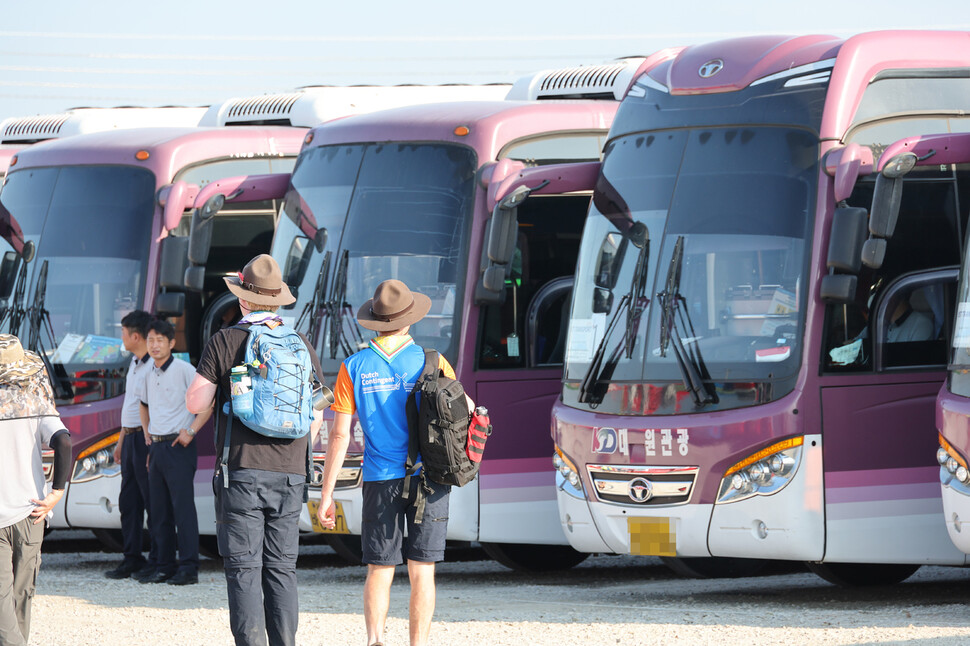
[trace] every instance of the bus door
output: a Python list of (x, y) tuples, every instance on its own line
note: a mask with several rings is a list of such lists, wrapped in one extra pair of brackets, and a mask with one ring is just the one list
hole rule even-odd
[(479, 540), (509, 543), (565, 544), (555, 500), (555, 474), (551, 460), (553, 446), (549, 427), (552, 406), (560, 391), (574, 272), (582, 231), (599, 166), (598, 162), (538, 167), (524, 170), (499, 189), (482, 256), (482, 272), (476, 295), (479, 311), (474, 373), (474, 399), (488, 406), (495, 432), (489, 441), (486, 461), (481, 466)]
[[(875, 179), (862, 178), (838, 212), (869, 205), (868, 231), (861, 234), (863, 266), (858, 267), (855, 283), (841, 302), (829, 302), (825, 315), (821, 391), (826, 530), (825, 562), (938, 563), (963, 563), (963, 556), (952, 547), (940, 518), (942, 513), (936, 460), (935, 400), (945, 374), (952, 329), (958, 267), (967, 219), (967, 209), (958, 207), (970, 189), (970, 167), (951, 163), (940, 157), (887, 179), (883, 170)], [(878, 163), (881, 169), (892, 165), (895, 152), (911, 148), (919, 136), (889, 146)], [(898, 182), (890, 210), (898, 209), (898, 218), (885, 216), (889, 182)], [(856, 208), (863, 225), (867, 214)]]

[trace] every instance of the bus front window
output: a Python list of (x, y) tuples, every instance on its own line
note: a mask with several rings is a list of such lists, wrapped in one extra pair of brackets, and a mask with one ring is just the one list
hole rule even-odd
[(120, 319), (130, 311), (142, 306), (154, 205), (155, 177), (148, 170), (118, 166), (71, 166), (58, 168), (32, 169), (9, 174), (3, 194), (3, 204), (19, 222), (30, 222), (30, 230), (40, 230), (26, 307), (42, 304), (50, 319), (23, 324), (18, 331), (22, 338), (37, 338), (63, 386), (61, 404), (93, 401), (120, 394), (129, 357), (121, 343)]
[(310, 249), (302, 282), (297, 288), (298, 301), (288, 314), (298, 320), (315, 300), (314, 323), (302, 323), (300, 331), (313, 331), (311, 339), (320, 352), (326, 374), (336, 374), (340, 361), (365, 346), (372, 333), (356, 325), (356, 310), (369, 298), (382, 280), (396, 278), (432, 299), (432, 311), (409, 331), (419, 344), (446, 352), (454, 350), (460, 305), (460, 291), (465, 277), (466, 239), (472, 210), (476, 161), (474, 151), (457, 145), (407, 143), (325, 146), (303, 153), (294, 171), (292, 186), (274, 246), (274, 256), (284, 265), (296, 239), (310, 234), (306, 222), (312, 219), (314, 227), (327, 229), (327, 243), (323, 253)]
[[(644, 384), (669, 393), (663, 397), (647, 397), (636, 408), (642, 414), (689, 412), (683, 398), (722, 408), (746, 405), (742, 398), (719, 396), (758, 383), (770, 385), (796, 374), (801, 351), (803, 284), (817, 173), (818, 138), (806, 130), (755, 126), (715, 128), (630, 135), (610, 144), (581, 251), (567, 354), (567, 382), (574, 381), (577, 404), (600, 405), (609, 383)], [(632, 244), (642, 227), (646, 229), (645, 245)], [(776, 386), (769, 396), (778, 397), (784, 388)]]

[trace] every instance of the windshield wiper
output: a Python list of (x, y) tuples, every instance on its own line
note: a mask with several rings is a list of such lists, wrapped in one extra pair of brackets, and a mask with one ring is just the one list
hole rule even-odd
[(70, 390), (64, 386), (61, 376), (56, 374), (54, 367), (48, 356), (41, 337), (41, 331), (46, 332), (52, 348), (56, 346), (56, 340), (49, 312), (46, 308), (46, 293), (48, 270), (48, 260), (44, 260), (39, 270), (32, 304), (26, 313), (28, 320), (28, 337), (27, 348), (39, 355), (44, 364), (56, 398), (62, 400), (72, 396)]
[(28, 263), (22, 258), (21, 259), (11, 303), (4, 314), (5, 319), (8, 315), (10, 319), (8, 330), (9, 334), (18, 335), (24, 318), (26, 314), (26, 310), (24, 306), (26, 294), (27, 270)]
[[(660, 346), (659, 351), (661, 357), (665, 357), (668, 344), (673, 346), (675, 358), (680, 369), (684, 384), (692, 394), (696, 405), (701, 405), (718, 402), (716, 394), (711, 392), (703, 381), (702, 372), (706, 374), (689, 313), (685, 313), (686, 308), (682, 307), (683, 297), (679, 292), (683, 255), (684, 236), (678, 236), (670, 262), (664, 291), (659, 293), (661, 308)], [(686, 349), (678, 329), (677, 316), (679, 312), (690, 331), (693, 354)]]
[(353, 347), (343, 324), (345, 312), (350, 309), (351, 318), (353, 325), (352, 329), (356, 338), (352, 340), (359, 346), (363, 343), (363, 339), (358, 328), (351, 304), (345, 302), (348, 278), (349, 250), (344, 250), (336, 273), (331, 298), (326, 302), (327, 311), (330, 321), (330, 348), (331, 359), (336, 359), (338, 347), (349, 357), (356, 351)]
[(328, 282), (332, 253), (329, 249), (324, 256), (311, 298), (304, 307), (296, 325), (298, 331), (303, 324), (304, 320), (308, 320), (307, 336), (311, 343), (316, 347), (316, 339), (320, 326), (320, 319), (317, 315), (317, 310), (324, 303), (326, 286)]
[[(632, 357), (641, 315), (649, 301), (645, 298), (647, 271), (649, 256), (649, 233), (647, 227), (641, 222), (636, 222), (624, 235), (630, 243), (639, 248), (629, 292), (623, 296), (607, 327), (581, 383), (578, 397), (578, 401), (594, 407), (602, 402), (606, 389), (602, 385), (611, 379), (620, 358), (621, 349), (627, 358)], [(607, 343), (624, 309), (627, 313), (623, 336), (617, 344), (607, 361), (603, 362)]]

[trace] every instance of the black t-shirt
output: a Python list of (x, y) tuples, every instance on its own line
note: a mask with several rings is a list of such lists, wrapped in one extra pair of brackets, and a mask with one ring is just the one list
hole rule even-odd
[[(238, 418), (232, 417), (228, 463), (230, 470), (247, 468), (302, 475), (306, 473), (307, 447), (309, 435), (294, 440), (268, 437), (249, 429)], [(217, 332), (208, 342), (198, 363), (197, 373), (218, 386), (214, 418), (216, 441), (217, 460), (222, 458), (226, 420), (223, 408), (230, 398), (230, 368), (244, 363), (248, 330), (239, 328), (227, 328)], [(300, 334), (309, 351), (315, 375), (323, 375), (318, 356), (304, 336)]]

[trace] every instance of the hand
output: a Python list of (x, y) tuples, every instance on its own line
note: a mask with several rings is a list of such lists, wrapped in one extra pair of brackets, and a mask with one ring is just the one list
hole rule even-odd
[(173, 440), (172, 444), (173, 448), (176, 444), (180, 444), (184, 447), (187, 447), (194, 440), (194, 436), (188, 433), (187, 429), (180, 429), (178, 435), (175, 440)]
[(150, 447), (152, 443), (151, 438), (151, 436), (147, 429), (148, 428), (143, 428), (144, 440), (146, 445)]
[(35, 509), (30, 512), (30, 516), (35, 518), (32, 524), (37, 524), (43, 521), (47, 515), (63, 496), (65, 490), (61, 489), (54, 489), (42, 500), (31, 499), (31, 502), (35, 505)]
[(119, 438), (119, 439), (115, 446), (113, 453), (113, 459), (115, 464), (121, 464), (122, 448), (122, 442), (124, 437), (123, 433)]
[(330, 495), (322, 495), (317, 511), (317, 519), (322, 526), (326, 529), (334, 529), (336, 524), (336, 507), (335, 503)]

